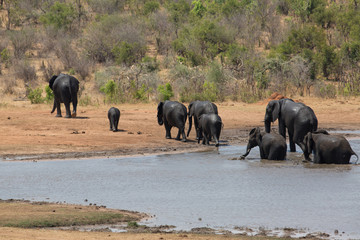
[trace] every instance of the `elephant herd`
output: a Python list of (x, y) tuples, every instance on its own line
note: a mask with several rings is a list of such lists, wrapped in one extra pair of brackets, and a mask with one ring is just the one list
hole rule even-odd
[[(352, 155), (356, 155), (358, 162), (358, 155), (352, 149), (348, 141), (342, 136), (338, 136), (330, 135), (326, 130), (318, 130), (318, 120), (313, 110), (308, 106), (302, 103), (294, 102), (293, 100), (285, 98), (286, 99), (274, 100), (270, 101), (266, 108), (264, 123), (265, 127), (265, 132), (261, 132), (259, 128), (255, 128), (250, 131), (248, 144), (246, 153), (241, 158), (245, 158), (253, 147), (259, 146), (261, 158), (272, 160), (285, 160), (287, 148), (286, 141), (286, 130), (287, 128), (289, 138), (290, 152), (296, 152), (295, 144), (299, 146), (303, 152), (305, 161), (311, 161), (310, 154), (313, 153), (313, 163), (342, 164), (349, 164)], [(271, 123), (278, 120), (278, 128), (279, 134), (271, 132)]]
[[(250, 130), (246, 153), (240, 157), (244, 158), (249, 154), (251, 149), (258, 146), (260, 151), (260, 157), (263, 159), (276, 160), (285, 160), (287, 151), (286, 136), (286, 128), (288, 133), (289, 139), (290, 152), (296, 152), (295, 144), (299, 146), (303, 152), (305, 161), (311, 161), (310, 155), (313, 153), (313, 163), (321, 163), (348, 164), (352, 155), (356, 156), (358, 162), (358, 156), (352, 149), (349, 143), (344, 137), (331, 135), (326, 130), (318, 130), (318, 120), (313, 110), (304, 104), (286, 98), (284, 99), (270, 101), (266, 108), (264, 122), (265, 132), (260, 130), (258, 127)], [(223, 125), (222, 121), (218, 113), (218, 109), (216, 105), (209, 101), (194, 101), (189, 104), (188, 109), (182, 103), (167, 100), (158, 104), (157, 111), (157, 119), (159, 125), (164, 125), (167, 139), (171, 139), (171, 129), (174, 127), (178, 128), (178, 133), (175, 139), (178, 140), (186, 141), (192, 127), (192, 118), (194, 118), (194, 122), (198, 144), (202, 139), (202, 143), (209, 145), (209, 141), (213, 140), (218, 148), (220, 135)], [(60, 103), (64, 103), (66, 111), (66, 118), (76, 117), (77, 101), (77, 93), (79, 89), (79, 82), (76, 78), (66, 74), (60, 74), (52, 77), (49, 81), (49, 87), (53, 90), (54, 96), (54, 101), (52, 113), (57, 109), (57, 113), (56, 117), (62, 117), (61, 112)], [(111, 131), (118, 131), (118, 126), (120, 115), (119, 109), (113, 107), (108, 110), (108, 117)], [(278, 119), (278, 130), (279, 134), (271, 132), (271, 123), (276, 121)], [(187, 118), (189, 119), (189, 126), (187, 134), (185, 134), (185, 126)], [(71, 114), (70, 107), (71, 102), (73, 105), (73, 110)]]

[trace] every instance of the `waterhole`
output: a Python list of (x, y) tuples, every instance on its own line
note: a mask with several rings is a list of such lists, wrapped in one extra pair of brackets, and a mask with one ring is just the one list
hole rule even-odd
[[(123, 209), (144, 212), (154, 216), (143, 223), (151, 226), (174, 225), (177, 230), (188, 230), (199, 227), (234, 230), (246, 227), (275, 230), (280, 228), (301, 229), (305, 232), (314, 232), (319, 231), (331, 234), (338, 233), (347, 238), (360, 238), (360, 166), (352, 164), (348, 165), (315, 165), (311, 163), (302, 163), (302, 152), (288, 153), (286, 162), (259, 160), (259, 150), (254, 148), (245, 160), (234, 160), (245, 152), (245, 146), (221, 146), (217, 151), (215, 147), (207, 152), (115, 158), (102, 158), (82, 160), (38, 161), (0, 161), (0, 199), (23, 199), (37, 201), (62, 202), (87, 205), (91, 204), (104, 205), (110, 208)], [(360, 140), (349, 140), (355, 152), (360, 153)], [(351, 161), (357, 160), (353, 155)]]

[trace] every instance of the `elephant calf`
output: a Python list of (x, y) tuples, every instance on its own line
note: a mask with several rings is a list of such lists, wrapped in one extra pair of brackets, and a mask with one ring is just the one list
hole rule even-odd
[[(214, 113), (211, 113), (207, 114), (203, 114), (199, 117), (198, 126), (198, 130), (203, 136), (203, 142), (201, 143), (209, 145), (209, 142), (211, 138), (212, 137), (215, 142), (215, 146), (218, 147), (219, 145), (219, 139), (222, 127), (223, 126), (222, 121), (219, 115)], [(200, 138), (199, 137), (198, 142), (199, 143), (200, 142)]]
[(118, 108), (112, 107), (111, 107), (108, 112), (108, 117), (110, 125), (110, 131), (116, 132), (117, 130), (118, 132), (118, 125), (120, 117), (120, 110)]
[(287, 148), (286, 141), (284, 137), (280, 135), (275, 133), (271, 133), (261, 132), (259, 127), (252, 129), (249, 134), (249, 140), (247, 145), (247, 149), (245, 154), (241, 156), (242, 159), (246, 157), (250, 152), (253, 147), (259, 146), (261, 159), (276, 160), (285, 160)]
[(353, 151), (349, 143), (343, 136), (339, 136), (329, 135), (329, 133), (325, 131), (312, 132), (314, 133), (309, 132), (304, 139), (304, 143), (306, 147), (306, 150), (309, 155), (313, 152), (314, 156), (313, 162), (321, 164), (323, 163), (328, 164), (349, 164), (351, 156), (354, 155), (357, 157), (356, 164), (358, 160), (358, 155)]

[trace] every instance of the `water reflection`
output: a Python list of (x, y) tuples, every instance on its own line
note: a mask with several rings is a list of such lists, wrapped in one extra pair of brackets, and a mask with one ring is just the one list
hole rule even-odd
[[(175, 225), (179, 229), (188, 230), (195, 227), (205, 227), (234, 229), (242, 226), (271, 228), (295, 228), (332, 233), (336, 230), (354, 238), (360, 238), (358, 224), (360, 220), (359, 188), (360, 180), (360, 167), (353, 165), (316, 165), (309, 163), (302, 163), (303, 158), (301, 152), (289, 153), (286, 161), (274, 161), (260, 160), (258, 149), (254, 148), (245, 160), (229, 161), (235, 157), (239, 157), (245, 150), (246, 146), (228, 146), (207, 152), (125, 158), (119, 158), (61, 161), (17, 162), (0, 162), (0, 198), (5, 199), (13, 198), (20, 199), (86, 204), (94, 203), (112, 208), (125, 209), (145, 212), (156, 216), (147, 222), (151, 225)], [(351, 147), (360, 154), (360, 140), (351, 140)]]

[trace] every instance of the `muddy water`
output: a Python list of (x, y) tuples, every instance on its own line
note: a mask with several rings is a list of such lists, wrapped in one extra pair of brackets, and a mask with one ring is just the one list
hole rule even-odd
[[(258, 149), (253, 149), (246, 160), (230, 160), (245, 152), (245, 146), (225, 146), (216, 151), (211, 148), (208, 152), (152, 156), (62, 161), (14, 162), (0, 161), (0, 199), (24, 199), (29, 200), (104, 205), (110, 208), (133, 210), (148, 213), (155, 216), (145, 223), (152, 225), (173, 225), (180, 229), (187, 230), (197, 227), (203, 227), (233, 229), (239, 227), (265, 228), (274, 230), (278, 228), (291, 228), (304, 229), (306, 233), (319, 231), (333, 234), (336, 229), (343, 238), (360, 238), (360, 166), (350, 165), (345, 166), (302, 164), (300, 152), (288, 153), (288, 161), (279, 162), (260, 160)], [(351, 140), (351, 145), (356, 152), (360, 153), (360, 140)]]

